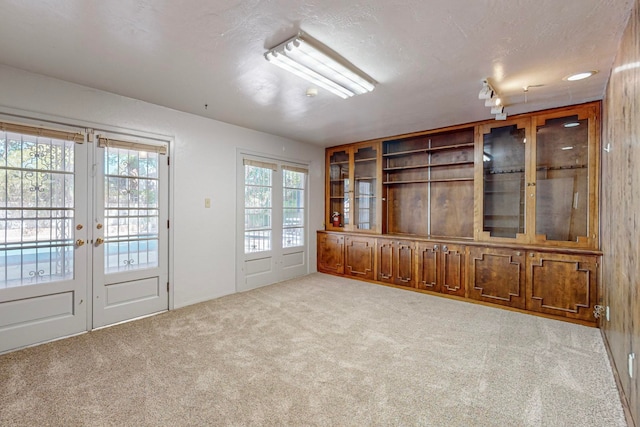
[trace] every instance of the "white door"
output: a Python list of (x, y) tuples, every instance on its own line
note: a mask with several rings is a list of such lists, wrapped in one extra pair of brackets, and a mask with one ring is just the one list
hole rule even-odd
[(95, 162), (96, 167), (94, 217), (92, 222), (93, 276), (93, 328), (99, 327), (162, 311), (168, 309), (168, 174), (168, 164), (165, 145), (150, 144), (120, 140), (114, 135), (101, 134), (97, 139)]
[(308, 173), (306, 167), (277, 160), (260, 158), (247, 155), (239, 155), (238, 198), (237, 210), (239, 215), (237, 286), (238, 291), (251, 289), (306, 274), (308, 273), (308, 252), (306, 200), (308, 196), (306, 190)]
[(87, 162), (88, 144), (83, 144), (85, 136), (72, 130), (65, 132), (0, 123), (0, 352), (84, 331), (87, 326), (87, 290), (88, 272), (87, 217)]

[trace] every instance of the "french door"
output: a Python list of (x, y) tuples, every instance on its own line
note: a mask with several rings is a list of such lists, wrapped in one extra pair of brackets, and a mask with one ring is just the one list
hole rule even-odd
[(282, 161), (242, 155), (239, 160), (238, 189), (238, 201), (237, 210), (239, 214), (237, 287), (239, 291), (247, 290), (303, 275), (308, 273), (308, 238), (306, 205), (307, 205), (307, 184), (308, 172), (306, 167)]
[(122, 142), (103, 138), (96, 144), (86, 143), (84, 134), (75, 130), (50, 130), (0, 122), (0, 353), (9, 350), (85, 331), (93, 328), (168, 309), (167, 276), (167, 231), (160, 221), (166, 221), (167, 201), (167, 162), (159, 159), (164, 149), (135, 143), (123, 146)]
[(97, 139), (95, 154), (96, 176), (94, 217), (92, 222), (93, 282), (93, 328), (99, 327), (168, 309), (168, 230), (167, 217), (168, 193), (165, 188), (168, 181), (168, 166), (166, 158), (166, 146), (160, 145), (137, 143), (115, 139), (112, 135), (100, 134)]

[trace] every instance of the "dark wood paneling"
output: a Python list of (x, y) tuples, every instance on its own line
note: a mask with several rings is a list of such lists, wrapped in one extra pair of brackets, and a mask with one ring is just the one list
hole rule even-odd
[(474, 247), (470, 249), (469, 276), (469, 297), (478, 300), (524, 309), (525, 305), (525, 251), (495, 248)]
[(535, 311), (588, 321), (595, 321), (594, 310), (596, 303), (597, 281), (597, 257), (547, 253), (529, 252), (527, 259), (527, 295), (526, 308)]
[[(615, 61), (605, 97), (602, 166), (602, 211), (601, 220), (603, 260), (603, 305), (610, 307), (610, 320), (603, 319), (600, 324), (608, 344), (614, 367), (617, 371), (624, 395), (634, 419), (636, 425), (640, 425), (640, 343), (640, 263), (638, 259), (640, 252), (640, 70), (637, 66), (640, 62), (640, 1), (636, 0)], [(630, 378), (628, 371), (628, 356), (631, 352), (636, 355), (634, 366), (635, 378)]]
[(337, 274), (344, 274), (344, 236), (334, 234), (318, 233), (317, 246), (318, 270), (323, 272)]
[(359, 236), (345, 236), (345, 274), (363, 279), (374, 280), (375, 250), (376, 239), (371, 237)]

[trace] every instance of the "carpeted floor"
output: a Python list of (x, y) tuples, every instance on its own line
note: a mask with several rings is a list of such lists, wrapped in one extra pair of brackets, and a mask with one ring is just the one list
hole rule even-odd
[(233, 295), (118, 326), (0, 356), (0, 426), (103, 426), (247, 426), (396, 426), (625, 426), (624, 415), (600, 335), (597, 329), (315, 273), (307, 277)]

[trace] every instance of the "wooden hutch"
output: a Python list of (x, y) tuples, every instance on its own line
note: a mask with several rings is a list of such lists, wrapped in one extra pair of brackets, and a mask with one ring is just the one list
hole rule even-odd
[(599, 239), (598, 235), (600, 127), (600, 102), (515, 116), (505, 121), (487, 121), (328, 148), (326, 152), (326, 179), (325, 230), (318, 232), (318, 271), (511, 308), (590, 325), (597, 325), (594, 311), (598, 296)]

